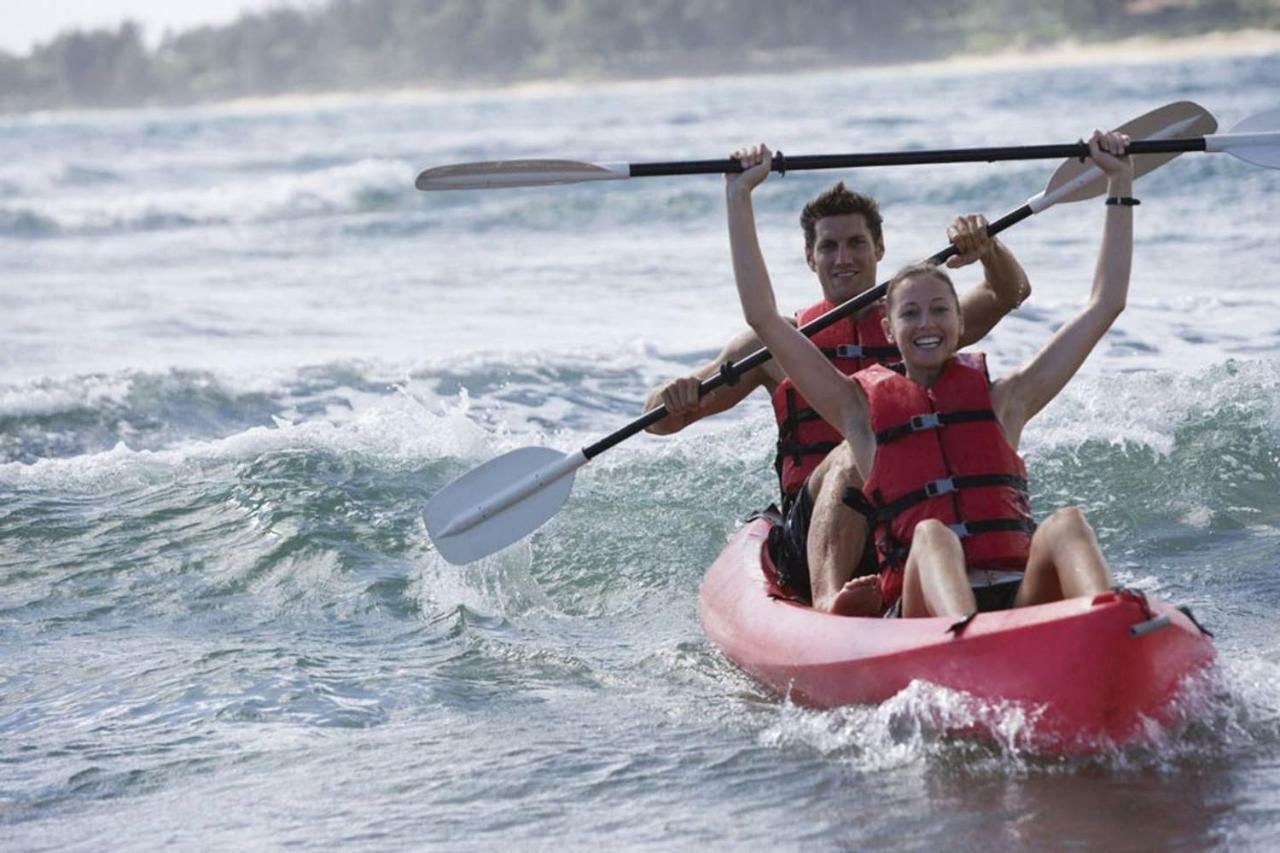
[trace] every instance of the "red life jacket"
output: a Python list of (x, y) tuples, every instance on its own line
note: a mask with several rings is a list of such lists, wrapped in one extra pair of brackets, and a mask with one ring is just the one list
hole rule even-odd
[[(790, 378), (786, 378), (773, 390), (772, 401), (779, 432), (775, 462), (783, 495), (793, 495), (827, 454), (844, 439), (839, 431), (820, 418), (797, 390)], [(813, 335), (811, 339), (837, 368), (848, 376), (875, 364), (895, 363), (901, 360), (899, 349), (885, 337), (881, 323), (885, 311), (881, 301), (869, 309), (861, 316), (844, 318)], [(797, 324), (804, 325), (836, 307), (833, 303), (823, 300), (797, 313)]]
[(884, 603), (888, 607), (902, 592), (902, 570), (916, 524), (926, 519), (937, 519), (959, 533), (967, 567), (1023, 571), (1035, 525), (1030, 516), (1025, 464), (1006, 439), (991, 405), (990, 382), (982, 353), (954, 355), (928, 390), (896, 371), (877, 365), (854, 376), (869, 400), (871, 425), (877, 444), (873, 465), (863, 489), (874, 526)]

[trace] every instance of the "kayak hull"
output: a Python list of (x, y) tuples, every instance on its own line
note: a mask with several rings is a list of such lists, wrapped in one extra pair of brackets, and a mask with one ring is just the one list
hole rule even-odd
[(820, 708), (886, 701), (917, 680), (964, 692), (987, 702), (1015, 703), (1028, 709), (1033, 744), (1066, 751), (1090, 750), (1106, 744), (1122, 745), (1144, 735), (1151, 723), (1168, 724), (1176, 717), (1173, 700), (1183, 680), (1211, 665), (1216, 653), (1210, 640), (1186, 614), (1164, 603), (1123, 591), (976, 616), (961, 632), (952, 631), (954, 618), (888, 619), (834, 616), (772, 596), (763, 568), (769, 521), (758, 518), (739, 529), (703, 579), (698, 610), (706, 635), (731, 661), (766, 686), (800, 704)]

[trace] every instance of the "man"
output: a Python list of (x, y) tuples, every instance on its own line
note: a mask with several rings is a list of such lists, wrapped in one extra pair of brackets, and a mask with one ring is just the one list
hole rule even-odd
[[(758, 387), (770, 394), (780, 428), (776, 463), (782, 491), (783, 525), (775, 530), (770, 549), (783, 585), (799, 598), (810, 600), (816, 609), (848, 615), (875, 615), (880, 606), (873, 554), (866, 547), (868, 533), (865, 518), (844, 501), (846, 489), (862, 487), (849, 450), (836, 430), (821, 420), (797, 392), (773, 360), (742, 374), (739, 380), (698, 399), (698, 383), (718, 373), (723, 363), (737, 361), (762, 347), (755, 333), (748, 329), (732, 339), (715, 359), (690, 376), (674, 379), (650, 391), (645, 409), (664, 404), (671, 414), (648, 429), (654, 434), (671, 434), (708, 415), (732, 408)], [(877, 264), (885, 254), (881, 216), (874, 198), (848, 190), (841, 182), (812, 200), (801, 213), (806, 262), (817, 277), (824, 299), (796, 314), (800, 325), (877, 285)], [(965, 333), (959, 345), (966, 346), (982, 338), (1006, 314), (1027, 298), (1031, 289), (1021, 265), (1001, 242), (986, 235), (987, 221), (980, 215), (958, 216), (946, 233), (959, 252), (947, 265), (956, 268), (981, 260), (985, 279), (961, 300)], [(878, 302), (820, 332), (813, 338), (838, 368), (849, 375), (872, 364), (897, 362), (899, 356), (882, 331), (883, 305)]]

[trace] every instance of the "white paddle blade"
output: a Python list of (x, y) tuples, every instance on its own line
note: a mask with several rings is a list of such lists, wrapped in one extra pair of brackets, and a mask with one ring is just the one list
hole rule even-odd
[[(1215, 118), (1200, 105), (1187, 101), (1168, 104), (1134, 119), (1115, 129), (1128, 135), (1133, 140), (1158, 139), (1179, 139), (1205, 136), (1214, 132), (1218, 126)], [(1054, 173), (1044, 193), (1046, 197), (1052, 197), (1052, 203), (1068, 203), (1094, 198), (1106, 191), (1106, 177), (1089, 159), (1082, 161), (1068, 160)], [(1179, 156), (1182, 152), (1134, 155), (1134, 178), (1141, 177)]]
[(525, 160), (485, 161), (451, 165), (427, 169), (419, 174), (415, 183), (417, 189), (425, 191), (527, 187), (567, 184), (594, 181), (623, 180), (630, 177), (629, 164), (597, 164), (568, 160), (531, 159)]
[(1252, 164), (1269, 168), (1280, 168), (1280, 109), (1273, 109), (1247, 118), (1232, 128), (1229, 133), (1206, 139), (1207, 151), (1223, 151)]
[(549, 448), (531, 447), (516, 450), (495, 458), (452, 481), (427, 502), (423, 513), (429, 535), (437, 550), (448, 562), (458, 565), (469, 563), (496, 552), (533, 532), (554, 515), (567, 499), (572, 489), (574, 471), (587, 461), (580, 451), (570, 456)]

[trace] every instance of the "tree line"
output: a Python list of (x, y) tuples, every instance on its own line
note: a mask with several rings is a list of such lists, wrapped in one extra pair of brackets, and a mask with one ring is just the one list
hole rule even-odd
[(1273, 0), (1057, 0), (1051, 4), (1022, 0), (814, 0), (793, 4), (769, 0), (333, 0), (309, 9), (282, 8), (246, 15), (227, 25), (202, 27), (166, 36), (150, 49), (138, 24), (128, 22), (115, 29), (65, 32), (22, 57), (0, 52), (0, 110), (183, 103), (248, 96), (459, 83), (499, 84), (528, 79), (629, 77), (679, 73), (692, 74), (938, 59), (958, 53), (1052, 44), (1066, 39), (1097, 40), (1140, 35), (1173, 36), (1236, 28), (1280, 29), (1280, 5)]

